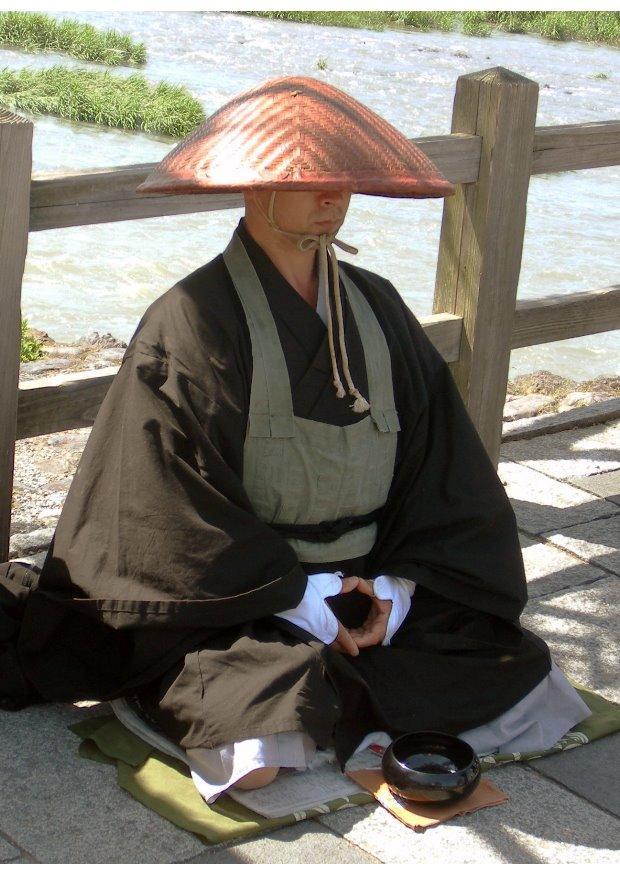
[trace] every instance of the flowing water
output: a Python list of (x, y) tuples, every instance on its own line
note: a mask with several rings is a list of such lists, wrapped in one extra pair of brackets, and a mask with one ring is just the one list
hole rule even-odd
[[(201, 102), (207, 116), (240, 91), (278, 75), (310, 75), (351, 93), (410, 137), (449, 133), (455, 83), (459, 75), (501, 65), (540, 83), (538, 126), (608, 120), (619, 116), (618, 50), (601, 45), (550, 42), (537, 37), (496, 33), (487, 39), (449, 33), (396, 30), (380, 32), (279, 22), (236, 14), (192, 12), (56, 12), (55, 18), (72, 17), (104, 28), (113, 27), (146, 44), (148, 61), (141, 72), (151, 81), (185, 85)], [(222, 251), (243, 211), (242, 209), (59, 229), (30, 234), (23, 286), (22, 313), (35, 328), (45, 329), (56, 341), (71, 342), (94, 328), (128, 341), (146, 307), (174, 283)], [(533, 176), (530, 185), (519, 300), (600, 288), (618, 281), (619, 169), (615, 167)], [(389, 278), (419, 318), (431, 314), (442, 207), (441, 199), (408, 200), (354, 195), (339, 237), (359, 248), (358, 256), (338, 251), (338, 255)], [(175, 140), (42, 116), (34, 118), (33, 174), (158, 161), (173, 147)], [(509, 378), (541, 368), (578, 380), (619, 372), (620, 332), (616, 331), (516, 350), (512, 353)], [(38, 69), (54, 64), (107, 69), (54, 54), (30, 54), (5, 47), (0, 50), (0, 66)], [(130, 75), (134, 68), (117, 68), (112, 75)], [(325, 70), (316, 66), (324, 58)]]

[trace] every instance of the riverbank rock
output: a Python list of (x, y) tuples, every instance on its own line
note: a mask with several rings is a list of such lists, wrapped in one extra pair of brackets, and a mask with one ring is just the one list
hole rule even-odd
[(115, 337), (109, 332), (103, 333), (92, 331), (70, 344), (56, 343), (46, 332), (36, 329), (30, 329), (31, 333), (42, 342), (40, 357), (32, 361), (20, 363), (20, 381), (32, 380), (47, 374), (51, 376), (53, 372), (68, 373), (86, 370), (106, 368), (114, 364), (120, 364), (127, 348), (127, 343)]
[(28, 333), (32, 335), (36, 340), (43, 344), (54, 344), (55, 342), (45, 331), (38, 329), (28, 327)]
[(82, 347), (75, 345), (72, 346), (68, 345), (64, 345), (44, 344), (44, 351), (46, 355), (59, 357), (68, 356), (73, 356), (77, 354), (81, 351)]
[(588, 392), (582, 391), (580, 392), (570, 392), (559, 404), (557, 408), (557, 412), (562, 412), (579, 407), (589, 406), (589, 405), (612, 398), (615, 394), (608, 392)]
[(77, 342), (85, 346), (97, 346), (106, 348), (111, 347), (120, 347), (125, 348), (127, 347), (127, 343), (114, 337), (108, 332), (104, 334), (101, 334), (97, 331), (93, 331), (79, 338)]
[(30, 362), (22, 362), (20, 365), (20, 377), (25, 376), (33, 377), (38, 376), (48, 371), (57, 370), (68, 368), (73, 364), (73, 359), (67, 358), (61, 359), (55, 358), (34, 360)]
[(54, 534), (55, 528), (49, 527), (37, 529), (24, 533), (14, 535), (10, 538), (9, 549), (9, 560), (18, 556), (24, 556), (47, 550)]
[(107, 365), (111, 363), (121, 362), (125, 353), (125, 348), (111, 347), (102, 349), (99, 353), (99, 359)]
[(554, 396), (536, 393), (530, 395), (512, 396), (512, 399), (505, 404), (503, 410), (503, 421), (509, 421), (538, 415), (544, 409), (548, 409), (548, 406), (554, 402)]

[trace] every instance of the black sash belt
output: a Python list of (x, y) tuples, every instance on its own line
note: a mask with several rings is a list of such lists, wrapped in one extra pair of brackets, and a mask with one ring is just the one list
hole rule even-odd
[(313, 542), (330, 542), (337, 539), (350, 530), (364, 526), (380, 518), (384, 505), (364, 515), (344, 517), (336, 520), (307, 525), (274, 523), (270, 524), (272, 528), (284, 536), (294, 537)]

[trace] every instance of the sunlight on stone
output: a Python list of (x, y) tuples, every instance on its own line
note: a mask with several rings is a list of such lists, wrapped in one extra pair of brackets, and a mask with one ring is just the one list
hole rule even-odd
[[(522, 847), (527, 855), (532, 857), (531, 863), (557, 863), (561, 862), (568, 863), (587, 863), (591, 861), (592, 849), (586, 846), (582, 846), (566, 842), (554, 841), (539, 835), (531, 835), (520, 830), (504, 824), (503, 828), (510, 837), (514, 843)], [(611, 862), (613, 855), (610, 851), (609, 860)]]

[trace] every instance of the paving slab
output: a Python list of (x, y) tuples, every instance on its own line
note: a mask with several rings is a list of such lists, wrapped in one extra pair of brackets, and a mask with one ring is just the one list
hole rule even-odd
[[(616, 510), (609, 518), (602, 518), (589, 522), (563, 528), (558, 531), (545, 533), (545, 538), (559, 547), (601, 568), (620, 575), (620, 506)], [(610, 503), (610, 508), (616, 506)]]
[(620, 783), (617, 778), (620, 773), (620, 732), (591, 743), (565, 752), (557, 756), (552, 756), (531, 761), (528, 765), (539, 773), (557, 781), (571, 791), (620, 818)]
[(604, 498), (609, 501), (620, 505), (620, 469), (613, 471), (587, 476), (570, 477), (566, 478), (566, 482)]
[(551, 544), (529, 536), (519, 531), (519, 542), (521, 547), (528, 586), (528, 598), (539, 598), (545, 595), (593, 582), (605, 576), (606, 572)]
[(539, 534), (546, 531), (562, 528), (602, 517), (607, 517), (617, 512), (618, 506), (590, 493), (536, 471), (524, 464), (520, 464), (510, 461), (499, 461), (498, 473), (513, 507), (519, 528), (530, 534)]
[(50, 704), (30, 707), (17, 712), (0, 711), (0, 741), (3, 757), (0, 803), (0, 833), (43, 863), (169, 863), (194, 856), (204, 849), (204, 845), (196, 836), (174, 825), (138, 802), (117, 784), (114, 767), (82, 758), (76, 754), (80, 739), (66, 726), (99, 713), (109, 713), (109, 706), (101, 705), (91, 708), (81, 708), (71, 705)]
[(315, 820), (309, 820), (276, 831), (269, 835), (253, 839), (229, 843), (224, 847), (219, 845), (207, 849), (199, 855), (182, 861), (188, 864), (206, 863), (215, 864), (377, 864), (381, 861), (356, 846)]
[(507, 803), (473, 813), (419, 833), (409, 829), (381, 807), (368, 805), (332, 813), (321, 818), (322, 822), (384, 863), (501, 863), (609, 863), (620, 860), (616, 818), (524, 765), (512, 764), (488, 772), (487, 776), (510, 797)]
[(0, 864), (17, 860), (21, 857), (21, 851), (15, 846), (0, 835)]
[(616, 575), (608, 575), (595, 583), (531, 601), (527, 604), (522, 617), (524, 627), (530, 629), (546, 641), (556, 662), (569, 678), (576, 680), (609, 699), (616, 701), (618, 694), (618, 596), (620, 580)]
[(522, 440), (508, 441), (502, 444), (501, 457), (522, 463), (533, 469), (559, 480), (564, 480), (570, 477), (589, 475), (620, 469), (620, 420), (581, 428), (575, 428)]

